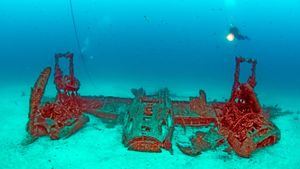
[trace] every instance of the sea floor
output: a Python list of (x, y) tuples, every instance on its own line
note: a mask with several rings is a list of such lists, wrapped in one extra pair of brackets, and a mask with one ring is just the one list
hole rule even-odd
[[(196, 157), (192, 157), (182, 154), (175, 145), (173, 156), (167, 150), (160, 153), (145, 153), (129, 151), (121, 144), (122, 130), (122, 126), (119, 125), (113, 128), (106, 128), (104, 123), (94, 117), (90, 117), (91, 121), (81, 130), (67, 139), (53, 141), (46, 137), (40, 138), (32, 144), (27, 146), (22, 146), (21, 143), (26, 135), (25, 126), (27, 122), (30, 87), (34, 84), (19, 84), (17, 85), (0, 86), (0, 168), (7, 169), (85, 169), (91, 169), (95, 168), (104, 169), (110, 168), (115, 169), (151, 169), (165, 168), (172, 169), (188, 168), (202, 169), (206, 168), (213, 169), (240, 169), (244, 168), (259, 169), (297, 169), (300, 165), (300, 150), (299, 146), (300, 142), (300, 101), (292, 97), (262, 96), (261, 102), (264, 103), (265, 99), (267, 103), (278, 104), (284, 109), (292, 111), (292, 114), (277, 117), (273, 122), (278, 126), (281, 131), (281, 140), (275, 145), (258, 150), (249, 159), (241, 158), (234, 154), (228, 154), (220, 148), (216, 150), (208, 151)], [(104, 95), (109, 94), (112, 90), (116, 90), (112, 95), (121, 95), (126, 96), (130, 95), (130, 85), (118, 90), (113, 85), (104, 84), (97, 87), (102, 90)], [(89, 94), (97, 95), (95, 91), (89, 91), (86, 86), (81, 92), (82, 95)], [(46, 93), (54, 94), (52, 88)], [(217, 97), (218, 92), (212, 94)], [(177, 136), (172, 140), (175, 141)]]

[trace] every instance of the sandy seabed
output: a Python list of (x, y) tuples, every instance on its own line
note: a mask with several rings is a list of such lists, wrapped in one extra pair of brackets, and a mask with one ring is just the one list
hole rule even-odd
[[(172, 156), (167, 150), (160, 153), (145, 153), (129, 151), (121, 144), (122, 132), (122, 126), (119, 125), (113, 128), (106, 128), (104, 124), (98, 118), (90, 117), (91, 121), (81, 130), (69, 138), (53, 141), (46, 137), (39, 138), (36, 142), (28, 146), (22, 146), (21, 143), (26, 135), (25, 126), (28, 119), (29, 91), (31, 84), (20, 84), (18, 85), (1, 86), (0, 97), (0, 168), (7, 169), (94, 169), (106, 169), (110, 168), (115, 169), (137, 169), (141, 168), (145, 169), (150, 168), (178, 169), (182, 168), (197, 169), (240, 169), (244, 168), (259, 169), (298, 169), (300, 165), (300, 112), (300, 104), (299, 99), (286, 97), (282, 100), (276, 100), (276, 102), (281, 102), (280, 106), (284, 109), (293, 111), (292, 114), (281, 116), (272, 121), (281, 129), (281, 140), (275, 145), (256, 151), (250, 159), (241, 158), (234, 154), (228, 154), (223, 151), (221, 147), (215, 150), (205, 152), (196, 157), (190, 157), (182, 154), (176, 146), (173, 146), (174, 152)], [(115, 89), (113, 85), (101, 86), (104, 95)], [(113, 94), (124, 94), (124, 96), (130, 95), (129, 87), (128, 90), (122, 90)], [(268, 103), (272, 103), (272, 98), (283, 98), (283, 97), (265, 97)], [(85, 87), (81, 93), (90, 94)], [(50, 93), (54, 94), (53, 89), (49, 89)], [(173, 140), (175, 143), (176, 139), (176, 131)], [(286, 107), (290, 105), (296, 105), (293, 107)]]

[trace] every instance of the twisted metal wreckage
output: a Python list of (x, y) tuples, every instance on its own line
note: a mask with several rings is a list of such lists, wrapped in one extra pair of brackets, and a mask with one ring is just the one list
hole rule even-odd
[[(51, 102), (43, 102), (42, 99), (51, 71), (50, 66), (43, 70), (31, 91), (29, 121), (27, 125), (27, 130), (30, 136), (29, 144), (39, 137), (44, 136), (50, 136), (51, 139), (58, 139), (64, 137), (68, 137), (73, 134), (81, 128), (90, 120), (86, 114), (91, 114), (112, 123), (123, 123), (123, 135), (122, 140), (123, 144), (131, 150), (153, 152), (160, 152), (162, 148), (172, 152), (172, 137), (175, 127), (181, 127), (185, 129), (189, 127), (199, 129), (190, 140), (190, 144), (177, 143), (178, 148), (184, 153), (188, 155), (195, 156), (206, 150), (215, 148), (221, 145), (226, 145), (228, 151), (234, 150), (239, 156), (248, 157), (257, 149), (276, 143), (280, 138), (280, 132), (278, 128), (270, 122), (266, 111), (261, 106), (254, 91), (256, 84), (256, 77), (255, 73), (257, 61), (253, 59), (247, 59), (240, 57), (236, 58), (236, 65), (232, 90), (230, 99), (225, 102), (207, 102), (205, 92), (201, 89), (198, 97), (191, 97), (189, 101), (171, 100), (168, 89), (163, 89), (152, 95), (147, 95), (143, 89), (132, 89), (134, 98), (109, 97), (101, 96), (98, 97), (80, 96), (78, 92), (80, 86), (79, 81), (74, 75), (73, 62), (73, 53), (55, 54), (55, 66), (54, 81), (57, 90), (57, 94), (55, 100)], [(240, 65), (245, 62), (252, 65), (251, 74), (247, 82), (243, 83), (239, 82), (240, 76)], [(69, 75), (64, 75), (62, 70), (59, 65), (59, 60), (64, 58), (69, 60)], [(208, 129), (205, 132), (202, 128)]]

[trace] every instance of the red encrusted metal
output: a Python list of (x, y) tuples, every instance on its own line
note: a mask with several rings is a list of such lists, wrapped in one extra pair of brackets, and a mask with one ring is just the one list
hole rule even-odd
[[(58, 139), (62, 137), (67, 137), (69, 136), (81, 128), (90, 119), (83, 113), (89, 113), (102, 118), (104, 117), (107, 118), (115, 119), (117, 115), (108, 115), (97, 111), (101, 106), (101, 102), (97, 100), (88, 98), (84, 98), (78, 95), (79, 86), (79, 80), (75, 78), (74, 74), (73, 63), (73, 53), (67, 53), (65, 54), (55, 54), (55, 74), (54, 81), (57, 89), (57, 93), (56, 98), (54, 102), (47, 102), (43, 105), (41, 101), (49, 78), (51, 73), (51, 68), (49, 67), (44, 70), (39, 77), (32, 90), (31, 95), (30, 104), (29, 121), (27, 126), (27, 130), (30, 135), (32, 140), (45, 135), (49, 135), (51, 139)], [(64, 75), (59, 65), (59, 59), (64, 58), (69, 60), (69, 75)]]
[[(208, 132), (197, 132), (194, 137), (190, 138), (191, 146), (185, 146), (178, 144), (179, 149), (184, 153), (193, 156), (200, 154), (203, 151), (217, 146), (226, 142), (239, 156), (245, 157), (249, 157), (256, 149), (276, 143), (280, 137), (280, 133), (277, 127), (267, 119), (263, 110), (259, 103), (253, 88), (256, 86), (256, 80), (255, 71), (257, 62), (253, 59), (246, 59), (239, 56), (236, 60), (236, 67), (234, 77), (234, 82), (231, 97), (228, 102), (224, 103), (216, 102), (207, 105), (205, 93), (201, 90), (199, 98), (193, 99), (189, 102), (180, 103), (176, 102), (173, 103), (173, 111), (179, 110), (175, 117), (175, 124), (192, 127), (210, 126), (208, 124), (214, 124)], [(252, 65), (251, 74), (246, 83), (241, 83), (239, 79), (240, 77), (240, 65), (244, 62)], [(218, 132), (215, 132), (217, 128)]]
[[(239, 156), (248, 157), (257, 149), (276, 143), (280, 138), (280, 132), (278, 128), (269, 121), (268, 117), (282, 113), (278, 108), (270, 107), (262, 108), (254, 91), (256, 84), (256, 75), (255, 73), (257, 61), (253, 59), (247, 59), (240, 57), (236, 58), (236, 64), (234, 76), (234, 81), (230, 99), (226, 102), (207, 102), (205, 92), (200, 89), (198, 97), (190, 97), (190, 101), (175, 100), (171, 100), (168, 89), (164, 89), (157, 92), (152, 95), (147, 95), (144, 89), (133, 89), (132, 91), (134, 98), (107, 97), (103, 96), (94, 97), (90, 96), (83, 97), (79, 96), (78, 92), (80, 85), (79, 80), (75, 78), (73, 66), (73, 54), (68, 53), (55, 55), (55, 72), (54, 81), (57, 89), (57, 93), (55, 101), (51, 102), (42, 103), (42, 97), (52, 69), (49, 67), (42, 72), (34, 86), (31, 93), (29, 120), (27, 128), (32, 140), (41, 136), (48, 135), (53, 139), (57, 139), (69, 136), (81, 128), (90, 119), (83, 113), (88, 113), (109, 121), (114, 125), (119, 122), (123, 124), (123, 131), (122, 142), (128, 149), (137, 151), (160, 152), (162, 148), (172, 152), (172, 137), (175, 127), (184, 127), (184, 132), (188, 128), (198, 129), (189, 140), (189, 145), (184, 144), (177, 142), (178, 148), (184, 153), (188, 155), (195, 156), (206, 150), (213, 149), (223, 144), (227, 145), (229, 150), (234, 150)], [(246, 63), (251, 64), (251, 75), (245, 83), (240, 83), (240, 68), (242, 63)], [(59, 59), (64, 58), (69, 60), (69, 74), (65, 76), (59, 65)]]
[(189, 126), (198, 127), (202, 126), (206, 126), (212, 123), (216, 122), (215, 114), (211, 106), (207, 104), (206, 95), (204, 91), (200, 89), (199, 93), (199, 97), (194, 98), (190, 98), (190, 101), (173, 101), (172, 103), (173, 107), (173, 111), (175, 112), (174, 122), (176, 125)]
[[(231, 97), (229, 101), (224, 104), (214, 104), (215, 108), (217, 117), (217, 122), (220, 134), (224, 136), (229, 144), (237, 154), (243, 157), (249, 157), (253, 151), (259, 148), (276, 143), (279, 138), (279, 131), (275, 125), (274, 125), (265, 118), (262, 107), (261, 107), (254, 91), (254, 88), (256, 84), (255, 68), (257, 63), (256, 60), (239, 57), (236, 60), (236, 67), (234, 77), (234, 82)], [(242, 84), (239, 79), (240, 77), (240, 65), (244, 62), (248, 63), (252, 65), (251, 69), (252, 73), (248, 79), (248, 81)]]
[(173, 114), (171, 108), (171, 101), (169, 97), (168, 89), (161, 90), (153, 95), (147, 95), (143, 89), (138, 90), (132, 90), (132, 92), (135, 96), (129, 107), (124, 120), (123, 137), (123, 144), (131, 150), (153, 152), (160, 152), (162, 148), (166, 149), (172, 152), (171, 140), (174, 127), (173, 124)]
[[(74, 72), (73, 53), (67, 53), (65, 54), (56, 54), (55, 57), (55, 71), (54, 80), (58, 93), (63, 93), (74, 94), (78, 91), (80, 86), (79, 81), (79, 80), (75, 78), (74, 73)], [(59, 60), (62, 58), (64, 58), (69, 60), (69, 73), (68, 75), (64, 75), (62, 70), (59, 65)]]
[(51, 73), (51, 69), (52, 68), (48, 67), (44, 69), (40, 75), (31, 91), (30, 105), (29, 112), (29, 121), (27, 125), (27, 130), (33, 137), (37, 137), (45, 135), (49, 134), (48, 133), (45, 118), (41, 116), (40, 109), (41, 101), (44, 94), (47, 83)]
[(209, 128), (211, 129), (207, 132), (204, 132), (200, 131), (196, 132), (194, 136), (190, 138), (191, 146), (184, 146), (180, 144), (177, 144), (178, 148), (184, 153), (191, 156), (196, 156), (200, 154), (204, 151), (211, 149), (213, 149), (218, 146), (224, 143), (224, 138), (219, 134), (215, 128)]
[[(174, 124), (185, 127), (201, 128), (204, 127), (215, 126), (217, 121), (216, 120), (215, 112), (213, 106), (207, 102), (206, 98), (206, 94), (203, 90), (199, 90), (199, 97), (194, 98), (190, 98), (190, 101), (186, 102), (176, 102), (178, 101), (173, 102), (173, 110), (175, 113)], [(190, 138), (190, 146), (183, 145), (179, 143), (177, 143), (178, 148), (184, 153), (191, 156), (195, 156), (206, 150), (211, 149), (219, 145), (225, 141), (218, 133), (215, 128), (211, 128), (208, 133), (200, 131), (196, 132), (194, 136)]]

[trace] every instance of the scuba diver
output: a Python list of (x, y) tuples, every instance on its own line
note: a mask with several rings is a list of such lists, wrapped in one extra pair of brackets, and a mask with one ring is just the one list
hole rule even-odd
[(228, 36), (232, 37), (230, 41), (231, 41), (235, 38), (238, 40), (249, 40), (251, 39), (247, 36), (241, 34), (239, 30), (236, 26), (231, 25), (230, 29), (229, 30), (229, 34)]

